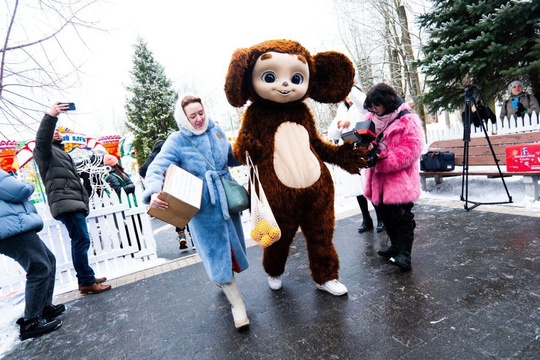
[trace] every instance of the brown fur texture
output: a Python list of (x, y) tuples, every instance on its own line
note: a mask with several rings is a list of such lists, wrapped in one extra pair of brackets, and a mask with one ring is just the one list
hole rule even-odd
[[(236, 107), (242, 107), (249, 99), (251, 103), (244, 113), (238, 138), (235, 142), (233, 150), (235, 157), (245, 165), (246, 150), (258, 168), (261, 182), (282, 233), (281, 239), (264, 250), (263, 266), (268, 275), (275, 277), (283, 274), (293, 238), (300, 226), (306, 240), (311, 273), (314, 281), (319, 284), (339, 277), (339, 258), (332, 242), (335, 224), (333, 180), (325, 162), (338, 165), (350, 173), (358, 173), (360, 168), (365, 165), (365, 153), (363, 149), (353, 149), (353, 144), (335, 145), (321, 138), (317, 132), (313, 114), (303, 100), (309, 97), (319, 102), (334, 103), (344, 99), (352, 87), (354, 75), (354, 67), (345, 55), (335, 52), (323, 52), (313, 56), (299, 43), (289, 40), (269, 40), (253, 46), (235, 51), (232, 57), (226, 78), (225, 91), (229, 103)], [(251, 72), (257, 59), (263, 54), (269, 51), (300, 55), (308, 61), (310, 78), (307, 94), (301, 100), (285, 103), (276, 103), (262, 98), (255, 93), (252, 85)], [(298, 124), (306, 130), (309, 137), (309, 144), (300, 148), (312, 153), (316, 157), (320, 171), (320, 177), (310, 186), (297, 188), (287, 186), (279, 180), (275, 167), (276, 133), (279, 127), (286, 123)]]

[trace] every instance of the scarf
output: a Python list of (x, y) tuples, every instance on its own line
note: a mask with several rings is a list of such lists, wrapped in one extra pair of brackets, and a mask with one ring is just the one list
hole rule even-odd
[(380, 116), (376, 115), (378, 114), (373, 113), (372, 121), (374, 122), (375, 126), (375, 130), (376, 134), (380, 134), (383, 131), (396, 119), (398, 115), (403, 109), (407, 108), (406, 104), (403, 104), (400, 106), (394, 111), (390, 113)]

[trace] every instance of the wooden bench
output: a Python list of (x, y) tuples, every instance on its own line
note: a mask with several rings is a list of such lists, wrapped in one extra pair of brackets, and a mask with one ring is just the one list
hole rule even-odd
[[(540, 143), (540, 132), (525, 133), (498, 135), (490, 136), (489, 138), (503, 177), (519, 176), (523, 176), (527, 196), (533, 197), (533, 201), (538, 200), (540, 191), (538, 181), (540, 177), (540, 171), (518, 172), (508, 172), (506, 169), (506, 146), (536, 143)], [(470, 139), (468, 146), (468, 162), (469, 166), (468, 171), (468, 176), (485, 176), (489, 178), (499, 178), (500, 176), (496, 166), (495, 160), (488, 143), (485, 137), (475, 137)], [(426, 181), (427, 178), (434, 178), (436, 184), (441, 184), (444, 177), (463, 176), (464, 148), (464, 141), (460, 139), (447, 140), (435, 141), (429, 146), (428, 151), (452, 151), (455, 155), (455, 160), (456, 170), (447, 172), (420, 172), (422, 189), (427, 190)]]

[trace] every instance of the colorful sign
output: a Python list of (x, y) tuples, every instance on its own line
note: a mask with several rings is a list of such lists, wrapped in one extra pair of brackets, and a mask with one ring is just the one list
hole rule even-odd
[(62, 142), (64, 146), (64, 150), (69, 153), (73, 148), (78, 147), (86, 147), (87, 143), (87, 138), (85, 135), (73, 133), (63, 133), (62, 136), (63, 139)]
[(507, 171), (512, 172), (540, 171), (540, 144), (524, 144), (522, 145), (518, 145), (510, 146), (506, 147), (506, 161)]
[(27, 163), (33, 159), (33, 151), (35, 147), (35, 142), (36, 141), (32, 140), (25, 143), (23, 143), (22, 147), (20, 147), (16, 154), (18, 164), (20, 168), (23, 168)]
[(102, 136), (98, 138), (98, 140), (105, 148), (108, 154), (109, 154), (113, 155), (120, 159), (119, 145), (121, 137), (122, 136), (116, 135), (109, 135), (107, 136)]
[(16, 154), (18, 142), (13, 140), (0, 140), (0, 167), (4, 170), (8, 172), (13, 171), (13, 172), (17, 171), (18, 166), (16, 162)]

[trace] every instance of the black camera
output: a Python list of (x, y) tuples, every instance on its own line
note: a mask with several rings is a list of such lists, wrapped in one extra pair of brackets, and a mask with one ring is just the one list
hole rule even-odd
[(377, 145), (374, 141), (376, 138), (375, 128), (375, 124), (371, 121), (364, 121), (362, 122), (358, 122), (353, 130), (342, 134), (341, 139), (345, 142), (349, 142), (354, 143), (355, 147), (361, 146), (367, 148), (371, 145), (371, 149), (367, 153), (367, 160), (366, 167), (373, 167), (379, 159), (380, 150)]
[(479, 100), (474, 90), (476, 86), (472, 84), (468, 84), (464, 86), (465, 98), (467, 105), (468, 103), (469, 112), (465, 111), (462, 114), (462, 118), (465, 123), (468, 121), (468, 125), (472, 124), (476, 127), (481, 127), (483, 121), (487, 123), (489, 119), (493, 125), (496, 123), (496, 117), (492, 110), (487, 106), (485, 106), (481, 100)]
[(368, 151), (367, 156), (367, 161), (365, 167), (366, 168), (374, 167), (379, 160), (380, 160), (379, 155), (382, 151), (377, 147), (375, 143), (374, 143), (372, 149)]
[(475, 100), (474, 93), (475, 84), (467, 84), (464, 86), (465, 100), (466, 102), (473, 101)]
[(355, 147), (361, 146), (364, 147), (368, 147), (373, 141), (376, 137), (375, 130), (375, 124), (371, 121), (364, 121), (360, 122), (357, 122), (354, 129), (345, 133), (341, 134), (341, 139), (345, 142), (350, 142), (354, 143)]

